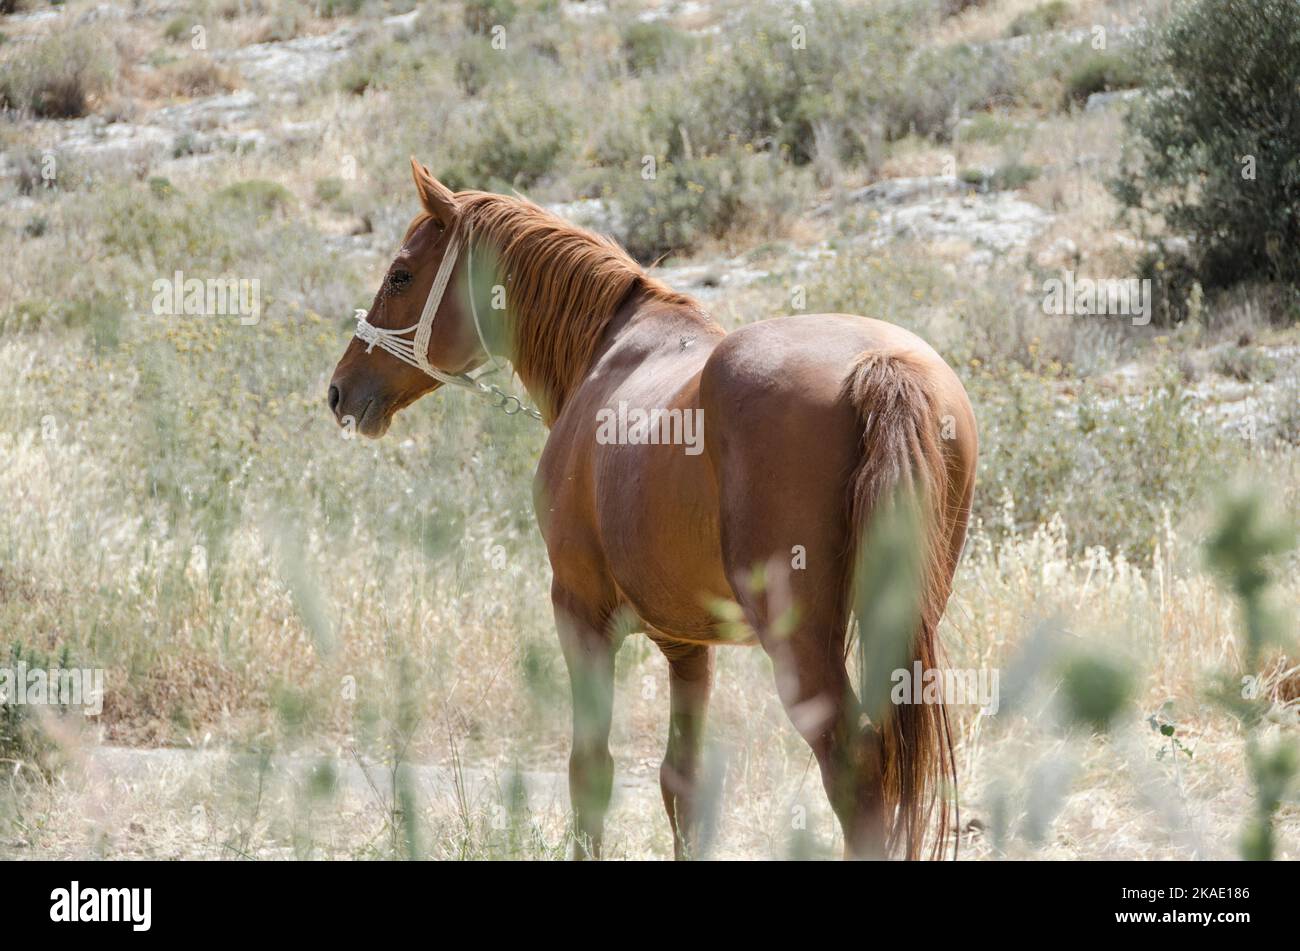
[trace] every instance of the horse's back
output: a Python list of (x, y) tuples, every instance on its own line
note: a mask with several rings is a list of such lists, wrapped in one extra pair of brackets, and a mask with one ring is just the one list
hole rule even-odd
[(933, 348), (921, 338), (902, 327), (872, 318), (842, 314), (814, 314), (775, 318), (743, 326), (724, 337), (709, 358), (700, 385), (707, 399), (726, 399), (741, 395), (774, 394), (798, 400), (836, 403), (853, 361), (867, 350), (890, 350), (908, 352), (927, 368), (943, 401), (965, 393), (955, 375)]
[(752, 423), (766, 434), (764, 441), (771, 447), (781, 430), (803, 432), (810, 426), (828, 441), (824, 444), (828, 452), (847, 439), (856, 454), (862, 430), (861, 418), (844, 393), (845, 382), (860, 355), (876, 350), (904, 354), (924, 375), (934, 398), (938, 417), (951, 422), (945, 448), (957, 466), (973, 466), (977, 448), (976, 422), (965, 389), (952, 369), (929, 344), (907, 329), (876, 319), (843, 314), (813, 314), (777, 318), (746, 325), (727, 335), (714, 349), (700, 376), (700, 402), (712, 428), (710, 453), (725, 449), (727, 435)]

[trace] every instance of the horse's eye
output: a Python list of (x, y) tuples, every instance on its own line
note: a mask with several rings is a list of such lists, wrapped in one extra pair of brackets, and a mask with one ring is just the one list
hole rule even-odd
[(399, 291), (404, 289), (411, 283), (412, 277), (409, 271), (399, 269), (394, 271), (390, 274), (388, 282), (389, 286), (392, 290)]

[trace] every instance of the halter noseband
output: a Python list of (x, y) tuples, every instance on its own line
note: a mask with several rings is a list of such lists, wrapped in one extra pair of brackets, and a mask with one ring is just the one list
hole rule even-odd
[[(435, 316), (448, 287), (458, 254), (458, 229), (454, 227), (449, 242), (417, 324), (399, 330), (380, 328), (369, 322), (364, 311), (358, 311), (355, 336), (368, 345), (366, 352), (371, 354), (376, 346), (403, 362), (415, 367), (440, 382), (467, 389), (494, 400), (494, 405), (510, 416), (522, 412), (535, 419), (542, 420), (540, 412), (523, 404), (517, 397), (506, 393), (494, 384), (486, 384), (468, 374), (450, 374), (428, 363), (428, 350)], [(498, 368), (495, 355), (488, 348), (478, 315), (475, 296), (471, 287), (470, 298), (472, 319), (477, 336), (494, 370)], [(467, 266), (472, 281), (472, 238), (466, 238)], [(413, 332), (415, 337), (406, 340), (406, 335)]]

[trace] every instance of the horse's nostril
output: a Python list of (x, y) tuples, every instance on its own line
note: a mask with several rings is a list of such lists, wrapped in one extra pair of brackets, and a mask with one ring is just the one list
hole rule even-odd
[(335, 385), (330, 385), (328, 391), (328, 404), (331, 411), (336, 411), (341, 397), (339, 388)]

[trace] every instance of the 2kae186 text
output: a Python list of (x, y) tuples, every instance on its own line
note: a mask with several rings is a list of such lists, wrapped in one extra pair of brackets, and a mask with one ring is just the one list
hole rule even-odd
[(1194, 887), (1190, 889), (1179, 887), (1157, 888), (1121, 888), (1121, 898), (1142, 900), (1153, 902), (1164, 899), (1220, 900), (1249, 898), (1250, 891), (1249, 887), (1220, 887)]

